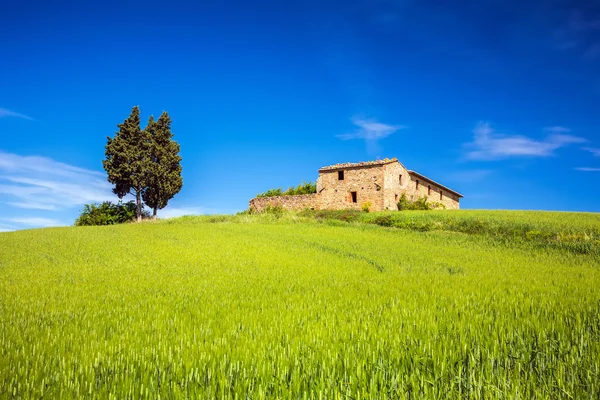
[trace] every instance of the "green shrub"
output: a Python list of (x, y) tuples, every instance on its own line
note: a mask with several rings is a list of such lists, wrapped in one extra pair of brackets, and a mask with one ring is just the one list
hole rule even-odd
[(275, 189), (271, 189), (265, 192), (261, 193), (260, 193), (255, 197), (259, 198), (264, 197), (269, 197), (280, 196), (284, 193), (283, 192), (281, 188), (277, 188)]
[(431, 208), (427, 201), (427, 196), (424, 196), (419, 198), (412, 203), (413, 205), (413, 210), (431, 210)]
[[(111, 225), (129, 222), (135, 220), (136, 216), (136, 206), (135, 202), (131, 201), (125, 203), (121, 202), (115, 204), (109, 201), (99, 204), (95, 203), (89, 204), (85, 204), (81, 214), (76, 220), (74, 225), (79, 226)], [(143, 217), (149, 217), (149, 212), (146, 210), (142, 210)]]
[(362, 211), (365, 212), (369, 212), (372, 205), (372, 203), (367, 201), (368, 202), (363, 203), (362, 207)]
[(443, 203), (439, 202), (428, 202), (430, 209), (434, 210), (437, 209), (441, 209), (445, 210), (446, 208), (446, 207)]
[(266, 197), (296, 195), (313, 194), (317, 192), (316, 187), (316, 183), (303, 181), (302, 183), (295, 187), (291, 187), (284, 191), (280, 188), (272, 189), (262, 193), (260, 193), (256, 196), (257, 198)]
[(360, 217), (361, 212), (357, 210), (312, 210), (306, 209), (298, 214), (305, 217), (310, 217), (314, 218), (318, 220), (338, 220), (346, 222), (351, 222), (358, 221)]
[(391, 227), (394, 223), (394, 221), (391, 215), (390, 214), (387, 214), (383, 215), (378, 215), (373, 221), (374, 224), (387, 227)]
[(283, 214), (284, 210), (282, 206), (280, 205), (267, 205), (262, 211), (262, 213), (268, 214), (272, 214), (278, 217), (279, 217)]
[(416, 200), (412, 201), (408, 199), (404, 192), (400, 198), (397, 204), (398, 210), (429, 210), (441, 208), (445, 209), (445, 207), (442, 203), (432, 202), (427, 202), (427, 196), (420, 197)]
[(297, 195), (312, 194), (317, 192), (316, 187), (316, 183), (303, 181), (302, 183), (295, 187), (290, 187), (287, 191), (282, 194), (284, 195)]
[(411, 205), (411, 203), (406, 196), (403, 192), (397, 204), (398, 210), (402, 211), (403, 210), (408, 210)]

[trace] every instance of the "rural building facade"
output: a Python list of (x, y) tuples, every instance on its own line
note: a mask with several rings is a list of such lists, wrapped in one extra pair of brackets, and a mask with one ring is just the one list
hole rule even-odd
[(255, 198), (250, 201), (250, 208), (256, 211), (261, 211), (268, 206), (299, 210), (307, 208), (316, 209), (361, 209), (365, 203), (370, 203), (370, 211), (397, 210), (397, 204), (403, 193), (410, 200), (415, 200), (427, 195), (428, 202), (442, 203), (446, 209), (458, 209), (460, 200), (463, 196), (459, 193), (444, 186), (414, 171), (408, 170), (395, 158), (366, 162), (337, 164), (319, 169), (319, 177), (316, 182), (317, 190), (315, 194)]

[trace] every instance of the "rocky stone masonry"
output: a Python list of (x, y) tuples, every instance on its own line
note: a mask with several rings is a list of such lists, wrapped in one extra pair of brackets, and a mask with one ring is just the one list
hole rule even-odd
[(251, 199), (249, 205), (251, 210), (261, 212), (269, 206), (274, 207), (280, 207), (287, 210), (301, 210), (306, 208), (319, 209), (318, 194), (307, 194), (305, 195), (275, 196), (271, 197), (260, 197)]
[(460, 199), (462, 195), (416, 172), (407, 170), (397, 159), (395, 158), (367, 162), (338, 164), (321, 168), (317, 182), (317, 193), (306, 195), (280, 196), (250, 199), (250, 209), (261, 212), (268, 206), (278, 206), (288, 210), (315, 209), (352, 209), (361, 210), (364, 204), (369, 203), (371, 211), (392, 210), (397, 210), (397, 202), (403, 193), (411, 200), (415, 200), (420, 197), (427, 196), (430, 202), (442, 203), (448, 209), (458, 209)]

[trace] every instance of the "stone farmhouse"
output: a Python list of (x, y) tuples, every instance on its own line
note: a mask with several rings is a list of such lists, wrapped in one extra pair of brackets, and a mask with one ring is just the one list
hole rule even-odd
[(317, 190), (315, 194), (255, 198), (250, 201), (250, 208), (256, 211), (261, 211), (268, 206), (279, 206), (285, 209), (292, 209), (299, 210), (307, 208), (316, 209), (353, 209), (360, 210), (365, 203), (371, 203), (370, 211), (397, 210), (397, 204), (401, 195), (405, 194), (409, 200), (415, 200), (426, 195), (429, 202), (435, 202), (443, 204), (446, 209), (459, 209), (461, 194), (438, 183), (414, 171), (407, 170), (396, 158), (365, 162), (337, 164), (319, 169), (319, 177), (316, 182)]

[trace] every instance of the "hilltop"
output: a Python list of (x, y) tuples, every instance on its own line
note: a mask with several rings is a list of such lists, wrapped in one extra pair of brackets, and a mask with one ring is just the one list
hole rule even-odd
[(421, 398), (512, 398), (596, 398), (599, 394), (600, 314), (600, 214), (539, 212), (447, 211), (362, 213), (343, 211), (188, 217), (145, 223), (113, 226), (56, 228), (0, 233), (0, 397), (90, 398), (231, 398), (249, 395), (256, 398), (338, 397)]

